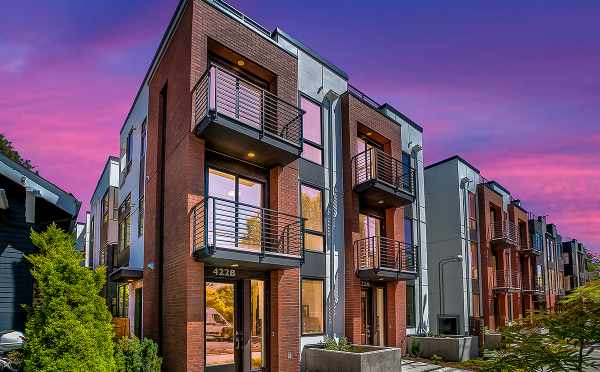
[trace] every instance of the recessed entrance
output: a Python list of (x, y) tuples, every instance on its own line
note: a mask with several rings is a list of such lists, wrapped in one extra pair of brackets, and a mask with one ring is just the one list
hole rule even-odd
[(385, 288), (381, 286), (370, 286), (361, 288), (361, 344), (380, 346), (385, 346)]
[(205, 352), (206, 370), (213, 372), (224, 372), (257, 371), (264, 370), (267, 365), (266, 355), (267, 350), (266, 337), (267, 333), (266, 294), (266, 282), (264, 274), (252, 275), (237, 272), (234, 268), (207, 267), (205, 286)]

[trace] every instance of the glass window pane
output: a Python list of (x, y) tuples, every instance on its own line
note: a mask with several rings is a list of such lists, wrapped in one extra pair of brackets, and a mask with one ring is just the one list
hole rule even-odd
[(323, 306), (324, 298), (324, 282), (321, 280), (316, 280), (302, 279), (302, 334), (319, 334), (324, 332), (324, 310)]
[(415, 304), (416, 304), (415, 297), (415, 288), (414, 284), (406, 285), (406, 305), (407, 307), (406, 312), (407, 320), (406, 318), (407, 327), (415, 327), (416, 323)]
[(258, 369), (265, 366), (265, 330), (264, 326), (265, 322), (264, 295), (264, 282), (260, 280), (251, 280), (251, 306), (250, 313), (251, 347), (251, 353), (252, 369)]
[(307, 219), (305, 223), (305, 228), (312, 231), (323, 232), (323, 223), (322, 200), (322, 191), (302, 184), (301, 189), (301, 202), (302, 216)]
[(322, 252), (324, 251), (324, 240), (323, 236), (313, 234), (309, 233), (305, 233), (304, 237), (305, 239), (305, 250), (309, 251)]
[(235, 201), (235, 177), (234, 175), (212, 169), (209, 169), (209, 194), (210, 196), (222, 198), (228, 200)]
[(303, 143), (303, 149), (302, 156), (303, 158), (311, 161), (316, 163), (320, 165), (322, 165), (322, 151), (319, 149), (307, 143)]
[(238, 209), (238, 220), (239, 248), (261, 251), (262, 231), (261, 210), (258, 208), (262, 206), (262, 184), (239, 177), (239, 201), (242, 203), (256, 206), (257, 208), (240, 205)]
[(321, 133), (321, 107), (313, 102), (301, 96), (301, 107), (305, 112), (303, 119), (303, 137), (315, 143), (320, 145), (322, 144)]
[(206, 342), (206, 365), (231, 365), (235, 363), (234, 354), (234, 285), (229, 283), (224, 283), (206, 282), (206, 287), (205, 322), (206, 332), (205, 336)]

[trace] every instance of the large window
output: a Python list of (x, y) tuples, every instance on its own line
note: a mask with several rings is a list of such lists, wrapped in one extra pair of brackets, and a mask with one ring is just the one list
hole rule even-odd
[(306, 218), (305, 227), (305, 249), (311, 251), (320, 252), (324, 251), (323, 203), (322, 196), (322, 190), (305, 185), (301, 185), (301, 205), (302, 217)]
[(305, 97), (301, 96), (300, 101), (301, 107), (305, 112), (303, 119), (303, 137), (304, 141), (302, 157), (306, 159), (321, 165), (323, 164), (322, 153), (323, 153), (322, 138), (321, 106)]
[(410, 283), (407, 283), (406, 290), (406, 326), (411, 328), (416, 327), (416, 315), (415, 286), (414, 282)]
[(129, 248), (131, 243), (131, 196), (129, 195), (122, 204), (119, 209), (119, 252), (120, 252)]
[(324, 281), (317, 279), (302, 279), (302, 286), (301, 294), (302, 300), (302, 335), (319, 334), (324, 334)]
[(102, 199), (102, 218), (104, 223), (107, 223), (109, 219), (109, 210), (110, 206), (109, 195), (109, 190), (107, 190), (104, 195)]
[(122, 284), (117, 287), (117, 301), (115, 314), (112, 316), (126, 318), (128, 317), (129, 303), (129, 288), (128, 284)]

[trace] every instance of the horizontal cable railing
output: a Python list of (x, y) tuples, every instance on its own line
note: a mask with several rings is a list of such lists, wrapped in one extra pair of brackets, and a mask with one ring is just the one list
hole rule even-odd
[(518, 231), (517, 227), (514, 222), (507, 220), (503, 221), (495, 221), (490, 223), (489, 228), (489, 236), (491, 241), (498, 240), (503, 240), (515, 245), (519, 243), (518, 235)]
[(354, 241), (355, 255), (355, 265), (357, 270), (372, 269), (379, 269), (403, 272), (416, 272), (416, 254), (417, 250), (415, 246), (384, 237), (380, 236), (374, 236), (367, 238), (361, 239)]
[(255, 129), (262, 135), (269, 135), (288, 142), (297, 147), (302, 147), (302, 119), (304, 111), (300, 108), (285, 101), (268, 91), (250, 82), (219, 66), (211, 65), (196, 84), (193, 91), (193, 105), (194, 127), (210, 113), (215, 113), (236, 120), (242, 124)]
[(544, 292), (545, 288), (543, 282), (543, 278), (541, 277), (533, 277), (523, 276), (523, 280), (522, 287), (523, 291), (530, 292)]
[(373, 180), (381, 181), (395, 188), (414, 195), (415, 177), (415, 172), (414, 168), (407, 164), (378, 149), (370, 148), (354, 156), (352, 164), (353, 165), (354, 185), (356, 185)]
[(496, 271), (494, 287), (496, 289), (520, 289), (522, 285), (521, 284), (521, 277), (520, 273), (516, 271), (502, 270), (498, 270)]
[(194, 250), (208, 248), (209, 250), (224, 249), (239, 250), (257, 253), (264, 255), (284, 255), (299, 258), (304, 258), (304, 219), (299, 217), (277, 211), (214, 197), (207, 197), (193, 208), (191, 216), (192, 239)]

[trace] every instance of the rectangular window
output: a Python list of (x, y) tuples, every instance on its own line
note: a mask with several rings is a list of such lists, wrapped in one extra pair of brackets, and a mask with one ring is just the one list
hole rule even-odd
[(415, 287), (414, 283), (407, 283), (406, 290), (406, 326), (411, 328), (416, 327), (416, 312), (415, 303), (416, 305), (415, 296)]
[(140, 146), (140, 157), (139, 180), (139, 185), (138, 193), (139, 197), (138, 206), (138, 236), (143, 236), (144, 228), (144, 207), (145, 185), (145, 166), (146, 144), (146, 120), (142, 124), (142, 128)]
[(103, 197), (102, 202), (102, 213), (103, 223), (107, 223), (109, 219), (109, 211), (110, 207), (109, 198), (109, 190), (107, 190)]
[(469, 239), (473, 241), (478, 240), (477, 233), (477, 218), (476, 201), (475, 194), (471, 192), (468, 192), (468, 206), (469, 228)]
[(302, 279), (302, 287), (301, 291), (302, 305), (302, 335), (320, 334), (324, 334), (324, 281), (316, 279)]
[(138, 235), (139, 237), (143, 236), (144, 230), (144, 197), (142, 196), (139, 201), (138, 208)]
[(322, 153), (322, 119), (321, 106), (313, 101), (301, 95), (300, 102), (300, 106), (305, 112), (303, 119), (303, 137), (304, 141), (302, 157), (306, 159), (321, 165), (323, 164)]
[(303, 184), (301, 187), (301, 209), (302, 217), (306, 218), (305, 225), (305, 249), (309, 251), (324, 252), (323, 202), (322, 195), (322, 190), (317, 189)]
[(128, 284), (122, 284), (117, 287), (117, 304), (116, 315), (117, 317), (126, 318), (128, 317), (129, 303), (129, 288)]
[(128, 195), (124, 202), (121, 205), (119, 209), (119, 252), (123, 251), (129, 248), (131, 243), (131, 195)]

